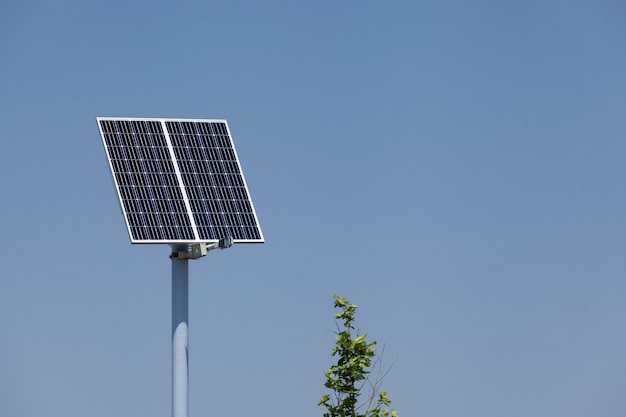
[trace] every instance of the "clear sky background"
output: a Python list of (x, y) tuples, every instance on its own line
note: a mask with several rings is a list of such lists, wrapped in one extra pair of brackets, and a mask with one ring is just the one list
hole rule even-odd
[(243, 1), (26, 1), (4, 1), (0, 7), (1, 232), (5, 244), (0, 254), (0, 415), (16, 417), (63, 416), (170, 416), (171, 268), (168, 246), (130, 245), (96, 123), (96, 116), (227, 118), (267, 242), (263, 245), (239, 245), (190, 264), (190, 416), (321, 416), (319, 401), (334, 339), (332, 295), (337, 292), (360, 306), (356, 325), (385, 347), (385, 363), (394, 365), (384, 385), (401, 417), (626, 416), (626, 163), (626, 3), (617, 0), (571, 1)]

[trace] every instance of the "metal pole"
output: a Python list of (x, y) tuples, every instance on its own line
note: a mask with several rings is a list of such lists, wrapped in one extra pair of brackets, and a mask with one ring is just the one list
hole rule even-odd
[[(189, 382), (188, 371), (188, 260), (172, 258), (172, 417), (188, 417), (188, 386)], [(172, 246), (173, 250), (187, 251), (187, 246)]]

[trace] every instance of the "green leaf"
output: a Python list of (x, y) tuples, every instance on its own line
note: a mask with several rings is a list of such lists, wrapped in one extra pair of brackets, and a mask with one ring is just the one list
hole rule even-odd
[[(350, 303), (344, 297), (334, 294), (334, 307), (341, 311), (333, 315), (338, 322), (339, 329), (336, 334), (335, 345), (331, 352), (331, 356), (337, 357), (337, 362), (329, 368), (325, 375), (326, 380), (324, 386), (331, 390), (333, 401), (330, 394), (324, 394), (317, 405), (325, 408), (324, 417), (390, 417), (398, 417), (396, 412), (381, 407), (385, 406), (389, 407), (391, 402), (386, 392), (378, 392), (378, 381), (368, 383), (375, 386), (370, 398), (360, 399), (361, 389), (366, 385), (372, 371), (372, 359), (376, 357), (376, 341), (367, 342), (367, 334), (359, 335), (352, 337), (352, 332), (355, 328), (353, 324), (358, 305)], [(366, 407), (377, 395), (379, 399), (372, 409), (366, 409), (362, 414), (358, 413), (359, 407)], [(381, 364), (378, 358), (374, 363)]]

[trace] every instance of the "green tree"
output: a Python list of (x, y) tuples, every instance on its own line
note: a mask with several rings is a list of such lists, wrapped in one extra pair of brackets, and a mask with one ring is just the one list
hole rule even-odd
[[(376, 341), (368, 342), (367, 335), (353, 335), (355, 329), (353, 324), (356, 311), (358, 306), (349, 302), (342, 297), (334, 295), (334, 308), (340, 308), (340, 312), (334, 315), (337, 321), (336, 344), (330, 355), (338, 357), (337, 363), (329, 368), (325, 375), (326, 379), (325, 387), (331, 390), (333, 394), (324, 394), (317, 405), (326, 408), (323, 417), (398, 417), (397, 412), (390, 409), (391, 402), (386, 392), (379, 390), (383, 379), (388, 371), (383, 370), (381, 357), (376, 355)], [(378, 368), (377, 372), (373, 374), (373, 368)]]

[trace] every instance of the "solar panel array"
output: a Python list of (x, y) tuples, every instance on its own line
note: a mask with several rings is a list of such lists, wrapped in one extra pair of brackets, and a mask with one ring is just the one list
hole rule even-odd
[(234, 243), (262, 243), (264, 240), (226, 120), (109, 118), (99, 117), (98, 124), (132, 243), (170, 243), (213, 242), (226, 237), (232, 237)]

